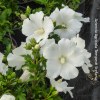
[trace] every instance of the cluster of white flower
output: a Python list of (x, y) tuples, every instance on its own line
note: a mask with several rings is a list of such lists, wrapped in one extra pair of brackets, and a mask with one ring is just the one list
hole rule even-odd
[[(53, 11), (50, 16), (44, 16), (44, 13), (41, 11), (30, 15), (29, 18), (26, 18), (23, 23), (22, 28), (22, 32), (26, 37), (27, 35), (26, 42), (24, 43), (22, 43), (20, 47), (16, 48), (9, 54), (7, 58), (8, 64), (11, 67), (16, 67), (16, 70), (18, 70), (25, 64), (25, 60), (23, 56), (28, 54), (32, 56), (32, 52), (31, 50), (27, 50), (24, 48), (25, 44), (25, 43), (29, 43), (30, 39), (34, 38), (36, 40), (37, 44), (35, 47), (36, 48), (40, 48), (40, 54), (47, 60), (46, 65), (46, 78), (47, 76), (50, 80), (52, 86), (55, 87), (58, 92), (62, 92), (66, 93), (68, 91), (72, 98), (73, 96), (71, 90), (75, 87), (68, 87), (68, 83), (65, 81), (62, 80), (69, 80), (77, 77), (79, 73), (77, 67), (82, 67), (82, 68), (85, 73), (89, 73), (89, 67), (91, 67), (92, 66), (89, 59), (91, 56), (91, 55), (85, 48), (85, 41), (81, 38), (80, 38), (78, 34), (80, 31), (82, 26), (82, 22), (89, 22), (89, 18), (83, 18), (81, 13), (78, 13), (74, 11), (67, 6), (59, 10), (58, 8), (57, 8)], [(5, 64), (2, 63), (3, 56), (0, 52), (0, 72), (5, 75), (8, 68)], [(26, 69), (23, 74), (20, 78), (23, 81), (29, 79), (29, 77), (31, 73)], [(57, 44), (54, 37), (51, 40), (50, 35), (51, 33), (57, 34), (60, 38), (60, 39)], [(56, 81), (55, 78), (59, 77), (59, 76), (62, 78)], [(59, 26), (62, 28), (57, 28), (55, 27)], [(3, 97), (0, 100), (4, 100)], [(27, 77), (27, 79), (24, 78)], [(56, 23), (55, 25), (53, 24)]]

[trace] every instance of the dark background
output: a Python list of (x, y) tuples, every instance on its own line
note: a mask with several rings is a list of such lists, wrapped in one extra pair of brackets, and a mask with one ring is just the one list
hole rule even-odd
[[(86, 17), (90, 16), (90, 23), (86, 24), (84, 24), (84, 25), (81, 32), (80, 31), (80, 35), (84, 40), (85, 38), (86, 44), (86, 49), (88, 49), (89, 53), (90, 51), (92, 55), (91, 58), (91, 62), (93, 66), (93, 68), (91, 70), (91, 74), (89, 75), (85, 75), (81, 69), (79, 69), (80, 71), (80, 75), (75, 79), (70, 82), (71, 85), (72, 83), (75, 87), (74, 91), (73, 89), (74, 98), (72, 99), (69, 97), (65, 95), (63, 96), (64, 100), (100, 100), (100, 81), (99, 83), (100, 79), (99, 77), (100, 71), (100, 0), (85, 0), (85, 2), (81, 4), (78, 10), (79, 12), (84, 13), (82, 14)], [(93, 71), (95, 66), (95, 62), (94, 58), (95, 54), (95, 41), (94, 37), (95, 33), (95, 18), (99, 19), (98, 20), (98, 51), (99, 49), (98, 54), (98, 79), (96, 82), (94, 79), (95, 75), (94, 77), (94, 73)]]

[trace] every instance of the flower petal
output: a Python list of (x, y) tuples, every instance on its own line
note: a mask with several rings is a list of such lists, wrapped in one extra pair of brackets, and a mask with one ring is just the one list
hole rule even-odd
[(73, 17), (75, 13), (75, 11), (71, 9), (67, 6), (66, 6), (60, 10), (60, 14), (61, 14), (63, 20), (68, 21), (71, 19), (73, 19)]
[(59, 77), (61, 66), (57, 60), (47, 60), (47, 64), (46, 62), (47, 68), (46, 66), (47, 72), (47, 77), (55, 79), (53, 78), (56, 78), (58, 75)]
[(65, 38), (61, 39), (58, 43), (61, 54), (63, 54), (63, 56), (66, 56), (71, 55), (74, 50), (76, 45), (75, 44), (75, 43), (70, 41), (69, 39), (63, 39)]
[(74, 17), (76, 19), (79, 21), (86, 22), (90, 22), (90, 18), (89, 17), (85, 18), (81, 17), (84, 16), (80, 13), (75, 12)]
[(74, 87), (67, 87), (68, 83), (66, 81), (62, 81), (60, 78), (58, 81), (53, 80), (55, 79), (50, 79), (51, 84), (54, 88), (55, 86), (55, 89), (59, 92), (65, 92), (63, 93), (69, 92), (70, 95), (73, 99), (73, 95), (71, 91)]
[(46, 49), (44, 53), (43, 51), (43, 56), (47, 59), (58, 59), (59, 55), (59, 48), (57, 44), (53, 44), (51, 45), (47, 48)]
[(41, 27), (42, 26), (43, 16), (44, 18), (44, 14), (41, 10), (40, 12), (36, 12), (35, 14), (30, 14), (29, 19), (30, 17), (30, 19), (36, 26), (37, 27)]
[(33, 22), (31, 22), (28, 18), (24, 20), (23, 23), (22, 28), (22, 32), (25, 36), (29, 36), (32, 35), (37, 28)]
[(12, 49), (13, 54), (20, 56), (25, 55), (31, 55), (32, 57), (32, 51), (30, 50), (26, 50), (25, 48), (25, 44), (27, 43), (23, 42), (22, 41), (21, 45), (13, 50)]
[(3, 73), (1, 74), (6, 75), (6, 73), (8, 70), (8, 66), (3, 63), (0, 63), (0, 73)]
[(83, 71), (86, 73), (90, 73), (90, 71), (87, 65), (85, 63), (82, 67)]
[(73, 66), (73, 65), (66, 63), (67, 64), (63, 66), (61, 71), (60, 76), (65, 79), (69, 80), (77, 77), (79, 73), (78, 69)]
[(76, 43), (77, 47), (81, 49), (84, 49), (85, 47), (85, 40), (84, 40), (77, 35), (77, 37), (73, 37), (71, 40)]
[(50, 18), (55, 22), (56, 21), (58, 16), (59, 16), (59, 9), (57, 8), (51, 13)]
[(16, 70), (19, 70), (22, 66), (23, 65), (25, 64), (25, 61), (23, 57), (16, 55), (15, 55), (11, 53), (7, 56), (8, 65), (11, 67), (16, 67)]
[(52, 20), (48, 17), (44, 17), (43, 27), (45, 31), (45, 32), (47, 35), (48, 36), (52, 31), (53, 33), (54, 28)]
[(34, 32), (40, 28), (42, 28), (42, 24), (43, 20), (42, 20), (44, 15), (42, 11), (38, 12), (34, 13), (36, 14), (30, 14), (29, 19), (30, 17), (30, 21), (28, 18), (23, 21), (22, 29), (22, 33), (27, 36), (29, 36), (33, 34), (34, 34)]
[(24, 71), (20, 78), (21, 81), (24, 82), (28, 81), (31, 75), (31, 74), (28, 70), (24, 70)]
[(12, 95), (7, 94), (3, 94), (1, 98), (0, 99), (1, 100), (15, 100), (15, 97)]
[(66, 22), (63, 23), (66, 24), (66, 29), (58, 29), (54, 31), (54, 33), (59, 35), (61, 39), (62, 38), (68, 38), (69, 39), (75, 36), (76, 36), (77, 33), (79, 33), (82, 26), (82, 23), (74, 19), (72, 19)]
[(47, 49), (50, 45), (55, 44), (55, 40), (53, 39), (45, 39), (47, 40), (43, 40), (39, 43), (41, 48), (40, 51), (40, 52), (42, 55), (44, 51), (45, 54), (46, 47)]
[(83, 65), (84, 63), (84, 55), (82, 54), (80, 49), (79, 48), (75, 48), (73, 52), (69, 57), (68, 60), (71, 65), (71, 62), (74, 66), (78, 67)]

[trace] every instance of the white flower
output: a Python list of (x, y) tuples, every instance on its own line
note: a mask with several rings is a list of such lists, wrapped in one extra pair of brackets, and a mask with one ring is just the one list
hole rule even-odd
[(77, 47), (80, 48), (81, 54), (83, 55), (83, 59), (84, 63), (82, 66), (82, 68), (85, 73), (89, 73), (90, 72), (89, 67), (93, 67), (92, 66), (89, 59), (91, 56), (91, 55), (85, 48), (85, 41), (81, 38), (80, 38), (78, 34), (77, 37), (72, 38), (71, 40), (76, 43)]
[(54, 33), (59, 35), (61, 39), (62, 38), (71, 38), (77, 34), (78, 33), (79, 33), (82, 26), (82, 23), (79, 21), (88, 22), (89, 20), (89, 18), (83, 18), (81, 13), (78, 13), (71, 9), (67, 6), (65, 6), (65, 7), (59, 10), (57, 7), (53, 13), (51, 13), (50, 18), (57, 23), (55, 24), (57, 25), (61, 25), (66, 28), (62, 29), (56, 29), (54, 32)]
[(76, 12), (75, 11), (74, 18), (77, 19), (79, 21), (86, 22), (90, 22), (90, 18), (89, 17), (85, 18), (81, 17), (83, 16), (83, 14)]
[(3, 63), (2, 64), (3, 56), (4, 56), (1, 52), (0, 55), (0, 73), (3, 73), (1, 74), (6, 75), (6, 73), (8, 70), (8, 66)]
[(91, 57), (90, 55), (88, 59), (88, 57), (87, 56), (89, 55), (89, 54), (90, 53), (84, 50), (84, 52), (82, 53), (87, 54), (86, 56), (84, 54), (84, 65), (83, 63), (82, 68), (85, 73), (90, 73), (90, 72), (89, 68), (92, 67), (92, 64), (91, 64), (89, 59)]
[(29, 16), (29, 20), (28, 18), (24, 20), (22, 27), (22, 33), (27, 36), (28, 36), (27, 40), (32, 39), (30, 38), (35, 38), (35, 39), (38, 43), (40, 40), (48, 38), (48, 35), (52, 32), (54, 28), (52, 20), (48, 17), (44, 17), (44, 15), (42, 11), (38, 12), (34, 13), (36, 14), (32, 14)]
[(70, 11), (73, 12), (73, 16), (72, 17), (79, 20), (80, 21), (86, 22), (90, 22), (90, 18), (89, 17), (85, 18), (83, 18), (83, 14), (78, 12), (75, 12), (75, 11), (71, 9), (67, 6), (63, 4), (62, 3), (62, 7), (66, 9), (69, 9), (69, 13)]
[(73, 95), (71, 91), (71, 90), (75, 88), (73, 87), (68, 87), (68, 83), (66, 81), (62, 81), (62, 79), (60, 79), (57, 81), (53, 80), (55, 79), (50, 79), (51, 84), (54, 88), (55, 86), (55, 89), (59, 92), (65, 92), (63, 93), (69, 92), (70, 95), (73, 99)]
[(28, 70), (25, 70), (20, 78), (21, 81), (24, 82), (29, 80), (31, 74), (30, 73)]
[(13, 95), (5, 94), (0, 98), (0, 100), (15, 100), (15, 97)]
[(28, 81), (31, 75), (34, 76), (34, 73), (28, 72), (30, 71), (26, 68), (23, 68), (23, 73), (20, 78), (21, 81), (24, 82)]
[(18, 70), (22, 67), (21, 66), (25, 64), (25, 61), (23, 57), (22, 56), (10, 53), (7, 58), (8, 64), (10, 67), (16, 67), (16, 70)]
[(28, 50), (25, 49), (25, 44), (26, 43), (22, 42), (21, 46), (18, 47), (13, 50), (12, 53), (10, 53), (7, 57), (8, 65), (11, 67), (16, 67), (16, 70), (19, 70), (22, 66), (23, 65), (25, 64), (25, 60), (23, 56), (23, 55), (27, 55), (27, 54), (31, 55), (32, 51)]
[(53, 44), (48, 47), (43, 54), (43, 55), (47, 60), (47, 64), (46, 62), (47, 68), (46, 66), (47, 72), (47, 76), (54, 78), (55, 78), (60, 75), (63, 78), (69, 80), (74, 78), (77, 77), (79, 72), (77, 68), (75, 67), (82, 66), (84, 62), (83, 59), (83, 55), (81, 53), (80, 48), (78, 48), (74, 42), (68, 39), (62, 39), (57, 43), (59, 44)]
[(78, 35), (72, 38), (71, 40), (74, 42), (75, 42), (76, 46), (82, 50), (85, 48), (85, 40), (83, 40), (83, 39), (79, 37), (79, 33)]

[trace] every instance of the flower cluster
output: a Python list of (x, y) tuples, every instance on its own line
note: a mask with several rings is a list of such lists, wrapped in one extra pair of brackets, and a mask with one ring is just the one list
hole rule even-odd
[[(7, 57), (7, 59), (8, 65), (6, 65), (2, 62), (3, 58), (3, 54), (0, 53), (0, 73), (1, 73), (6, 76), (6, 72), (10, 69), (8, 68), (15, 68), (15, 70), (19, 70), (23, 69), (23, 73), (20, 77), (19, 79), (23, 82), (30, 80), (30, 76), (34, 77), (35, 75), (35, 70), (31, 73), (29, 66), (26, 65), (26, 61), (27, 55), (31, 57), (31, 59), (34, 63), (35, 64), (39, 63), (39, 64), (45, 73), (45, 77), (49, 78), (52, 86), (53, 87), (59, 92), (65, 92), (63, 93), (69, 92), (72, 98), (73, 96), (73, 95), (71, 91), (74, 87), (72, 87), (68, 86), (67, 80), (69, 80), (77, 77), (79, 73), (78, 69), (76, 68), (81, 67), (85, 73), (89, 73), (90, 72), (89, 68), (92, 67), (92, 66), (89, 59), (91, 55), (85, 48), (85, 40), (83, 40), (80, 36), (79, 38), (79, 33), (83, 24), (83, 22), (89, 22), (89, 18), (83, 18), (82, 14), (74, 11), (67, 6), (65, 6), (61, 9), (56, 8), (56, 9), (52, 12), (50, 16), (45, 16), (43, 12), (41, 11), (34, 14), (30, 14), (29, 18), (26, 18), (23, 22), (22, 28), (22, 32), (26, 37), (27, 35), (26, 42), (22, 42), (20, 46), (14, 49)], [(6, 94), (2, 96), (0, 100), (4, 100), (4, 98), (12, 98), (6, 100), (14, 100), (16, 99), (12, 96), (6, 95)], [(43, 62), (38, 62), (42, 59), (39, 58), (44, 58), (46, 64), (43, 65)], [(40, 52), (38, 52), (39, 57), (35, 55), (37, 54), (36, 50)], [(57, 81), (56, 78), (60, 78)], [(38, 59), (39, 61), (36, 60)]]

